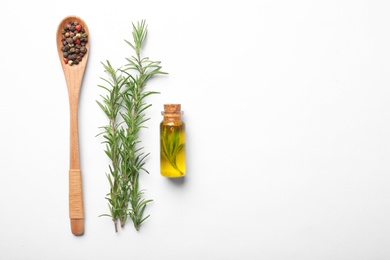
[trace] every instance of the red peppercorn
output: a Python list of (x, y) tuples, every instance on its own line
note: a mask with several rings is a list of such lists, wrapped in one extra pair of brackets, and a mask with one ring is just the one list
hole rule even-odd
[(74, 43), (76, 44), (80, 44), (80, 40), (81, 39), (77, 38)]
[(68, 60), (69, 62), (68, 58), (64, 58), (65, 65), (66, 64), (68, 64)]
[(81, 29), (81, 24), (80, 26), (79, 24), (75, 26), (75, 29), (78, 31), (82, 30)]

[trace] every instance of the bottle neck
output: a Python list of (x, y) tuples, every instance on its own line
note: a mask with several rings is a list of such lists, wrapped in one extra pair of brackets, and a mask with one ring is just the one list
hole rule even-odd
[(164, 124), (169, 124), (180, 125), (181, 123), (181, 119), (183, 112), (182, 110), (181, 112), (181, 105), (179, 104), (164, 104), (164, 111), (161, 112), (164, 118), (163, 121)]
[(177, 112), (168, 112), (162, 111), (163, 119), (164, 122), (181, 122), (182, 118), (183, 111)]

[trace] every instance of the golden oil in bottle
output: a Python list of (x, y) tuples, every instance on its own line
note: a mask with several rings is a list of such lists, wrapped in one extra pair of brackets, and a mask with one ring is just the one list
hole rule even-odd
[(182, 120), (183, 111), (181, 111), (181, 104), (164, 104), (164, 111), (162, 111), (163, 119), (160, 125), (160, 171), (162, 176), (171, 178), (175, 178), (182, 177), (186, 175), (186, 166), (185, 137), (185, 124)]

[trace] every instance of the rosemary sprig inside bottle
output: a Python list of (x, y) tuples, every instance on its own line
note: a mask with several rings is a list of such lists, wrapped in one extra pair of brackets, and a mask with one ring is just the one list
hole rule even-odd
[(133, 23), (133, 43), (124, 40), (133, 50), (136, 54), (126, 59), (127, 63), (123, 68), (114, 69), (108, 60), (102, 64), (109, 78), (101, 78), (107, 85), (99, 85), (107, 94), (101, 95), (102, 101), (96, 101), (107, 117), (108, 124), (101, 127), (102, 131), (100, 135), (104, 137), (105, 151), (110, 160), (109, 171), (106, 175), (110, 186), (110, 191), (106, 196), (110, 213), (101, 215), (111, 217), (114, 223), (115, 231), (118, 232), (117, 222), (123, 229), (129, 217), (138, 231), (140, 226), (150, 215), (144, 216), (145, 206), (153, 200), (143, 198), (144, 193), (139, 184), (139, 176), (142, 171), (149, 173), (144, 166), (149, 153), (145, 153), (140, 145), (141, 141), (139, 135), (141, 129), (145, 128), (145, 122), (150, 119), (144, 114), (151, 105), (146, 102), (147, 97), (158, 92), (146, 91), (146, 82), (157, 74), (168, 74), (161, 71), (160, 62), (154, 61), (141, 57), (141, 50), (147, 36), (147, 26), (144, 19), (136, 24)]
[(182, 122), (181, 116), (183, 112), (180, 104), (165, 104), (162, 114), (164, 117), (160, 125), (160, 170), (162, 175), (166, 177), (171, 178), (184, 177), (186, 174), (185, 135), (185, 124), (183, 120)]
[(179, 169), (178, 165), (177, 164), (177, 157), (179, 153), (184, 147), (184, 143), (180, 143), (180, 134), (183, 130), (179, 128), (170, 126), (163, 126), (161, 130), (162, 130), (161, 145), (162, 154), (164, 157), (170, 164), (180, 175), (184, 175), (183, 171)]

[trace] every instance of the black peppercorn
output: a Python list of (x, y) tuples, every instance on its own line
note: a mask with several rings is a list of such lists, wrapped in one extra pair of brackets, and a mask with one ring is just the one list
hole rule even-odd
[(79, 64), (82, 60), (84, 56), (87, 52), (86, 44), (88, 41), (88, 35), (82, 25), (77, 22), (71, 21), (69, 23), (65, 24), (62, 30), (62, 47), (61, 49), (63, 53), (65, 63), (71, 66)]
[(82, 25), (75, 21), (71, 21), (64, 25), (62, 31), (62, 46), (61, 51), (62, 49), (65, 64), (72, 66), (80, 63), (87, 52), (86, 44), (88, 41), (88, 35)]

